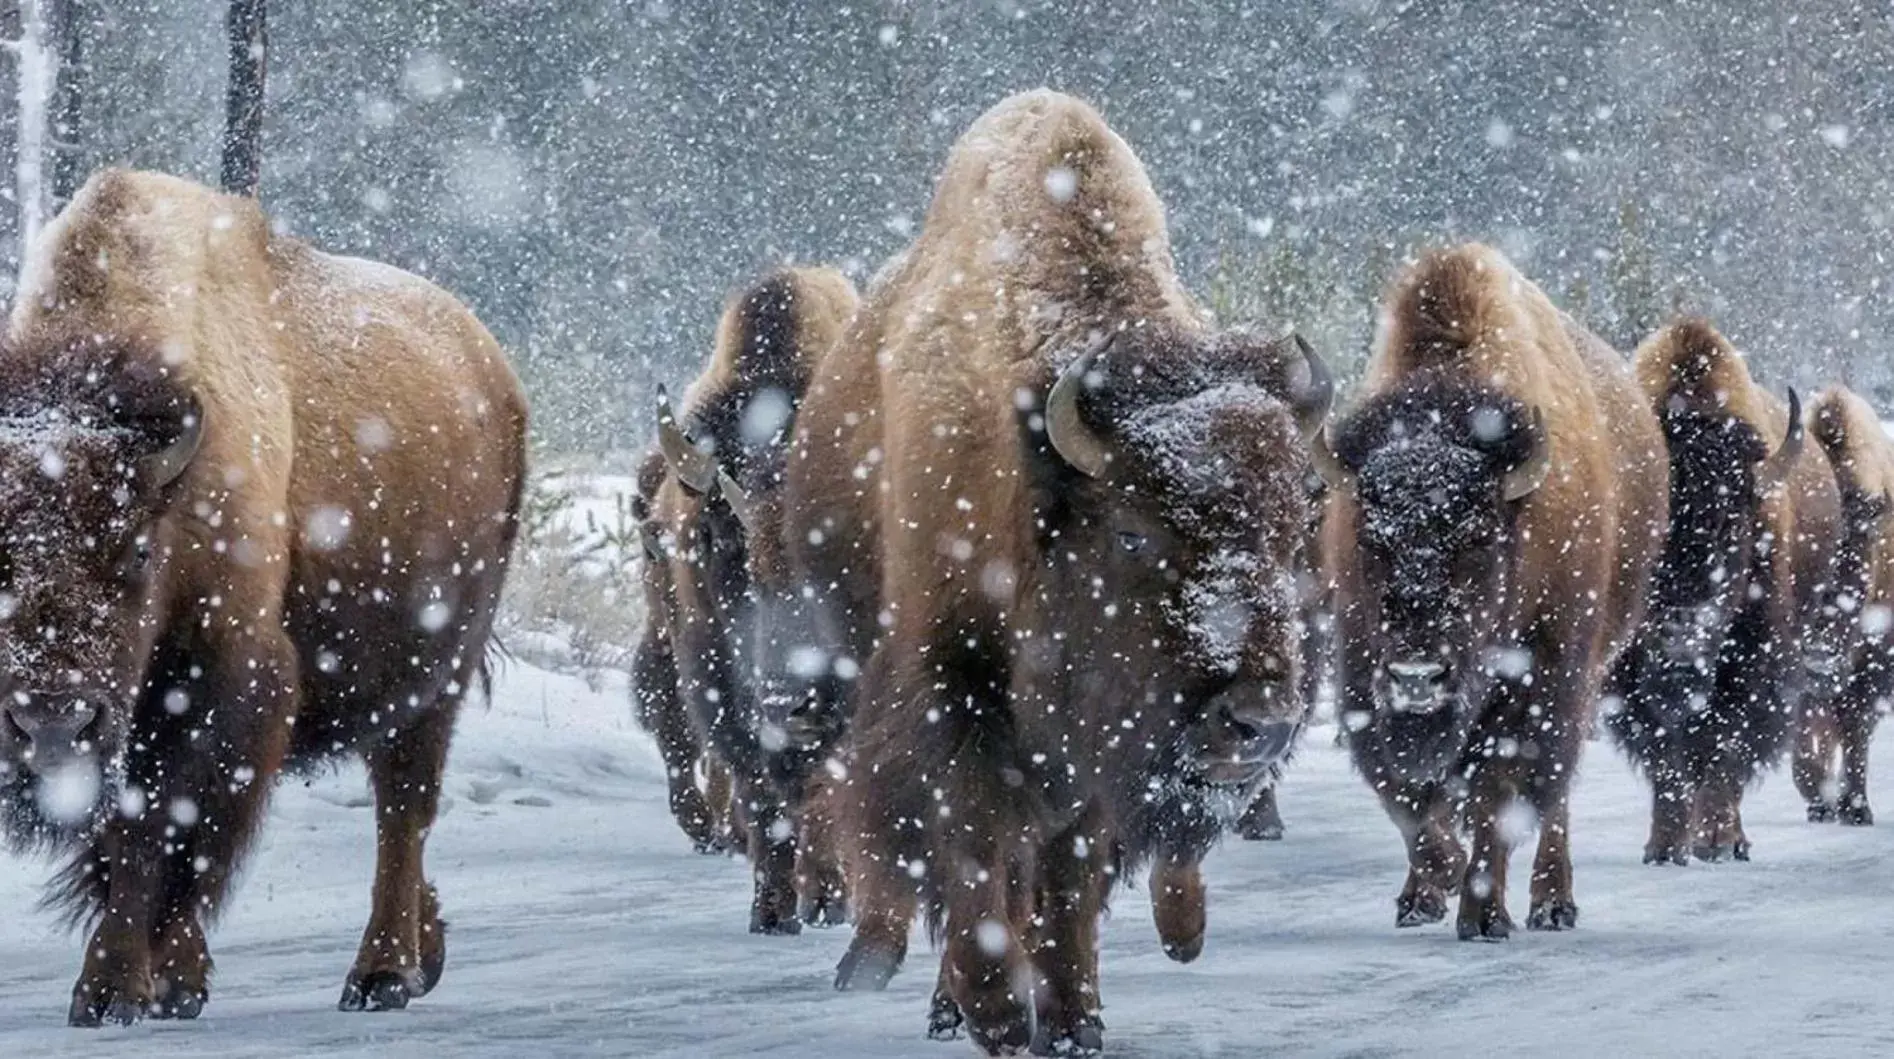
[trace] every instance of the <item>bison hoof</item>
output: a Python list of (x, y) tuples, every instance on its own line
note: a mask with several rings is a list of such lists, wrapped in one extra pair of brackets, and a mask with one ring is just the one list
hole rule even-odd
[(1475, 941), (1498, 942), (1508, 940), (1514, 926), (1504, 911), (1496, 907), (1482, 907), (1475, 911), (1463, 912), (1457, 923), (1457, 935), (1461, 941)]
[(792, 914), (785, 914), (756, 907), (752, 912), (749, 929), (752, 934), (772, 936), (794, 936), (801, 932), (802, 923)]
[(1530, 909), (1528, 921), (1528, 929), (1538, 931), (1559, 931), (1575, 929), (1578, 919), (1578, 909), (1574, 901), (1562, 900), (1535, 905)]
[(1078, 1025), (1061, 1030), (1041, 1032), (1039, 1039), (1034, 1042), (1032, 1054), (1040, 1056), (1095, 1056), (1103, 1054), (1104, 1047), (1102, 1022), (1091, 1016), (1081, 1018)]
[(148, 1001), (120, 996), (115, 989), (97, 990), (76, 990), (68, 1018), (69, 1025), (75, 1027), (92, 1028), (107, 1024), (128, 1026), (138, 1022), (151, 1013), (152, 1006)]
[(1163, 952), (1172, 960), (1179, 963), (1190, 963), (1201, 955), (1205, 942), (1205, 934), (1199, 933), (1196, 937), (1182, 942), (1163, 941)]
[(1015, 1056), (1029, 1053), (1035, 1036), (1034, 1028), (1030, 1020), (1006, 1019), (984, 1027), (969, 1023), (968, 1030), (973, 1043), (989, 1056)]
[(403, 1010), (419, 994), (418, 983), (411, 984), (406, 974), (388, 971), (376, 971), (368, 973), (350, 972), (337, 1005), (337, 1010), (346, 1012)]
[(1444, 919), (1447, 911), (1445, 896), (1437, 891), (1425, 890), (1412, 894), (1404, 894), (1397, 898), (1397, 928), (1410, 928), (1436, 923)]
[(1838, 815), (1835, 808), (1822, 801), (1813, 801), (1807, 805), (1807, 820), (1811, 823), (1829, 823), (1836, 822)]
[(201, 988), (195, 988), (176, 982), (161, 982), (159, 996), (152, 1009), (153, 1017), (160, 1019), (192, 1020), (198, 1018), (208, 999), (207, 992)]
[(1647, 865), (1660, 865), (1673, 864), (1679, 866), (1686, 866), (1690, 861), (1690, 854), (1688, 850), (1681, 846), (1667, 848), (1657, 847), (1647, 847), (1642, 862)]
[(863, 944), (858, 936), (838, 963), (834, 983), (837, 991), (879, 991), (884, 990), (901, 965), (900, 957), (877, 947)]
[(957, 1004), (949, 997), (942, 993), (936, 993), (931, 1001), (926, 1034), (928, 1039), (941, 1042), (957, 1040), (962, 1036), (964, 1018)]
[(804, 924), (818, 928), (831, 928), (847, 925), (849, 916), (847, 899), (839, 894), (830, 894), (802, 901), (797, 917)]
[(1271, 821), (1243, 827), (1240, 831), (1241, 838), (1251, 841), (1280, 841), (1284, 836), (1284, 825), (1279, 821)]
[(733, 837), (725, 832), (694, 840), (692, 845), (695, 853), (707, 856), (729, 856), (735, 853), (738, 849)]
[(1873, 812), (1866, 800), (1861, 800), (1842, 805), (1836, 812), (1836, 817), (1843, 826), (1872, 826), (1874, 822)]

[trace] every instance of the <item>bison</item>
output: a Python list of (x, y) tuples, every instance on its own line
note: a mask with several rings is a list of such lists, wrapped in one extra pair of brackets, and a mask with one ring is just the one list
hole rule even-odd
[(1637, 373), (1648, 405), (1659, 419), (1669, 455), (1669, 528), (1644, 625), (1607, 680), (1606, 728), (1651, 781), (1654, 799), (1644, 862), (1659, 864), (1751, 856), (1739, 813), (1743, 790), (1757, 772), (1781, 759), (1795, 702), (1807, 684), (1802, 646), (1817, 639), (1822, 588), (1830, 579), (1839, 508), (1833, 473), (1821, 453), (1806, 445), (1797, 396), (1791, 389), (1787, 408), (1753, 382), (1741, 357), (1706, 320), (1679, 320), (1648, 338), (1637, 351)]
[(859, 497), (852, 481), (830, 483), (828, 516), (854, 535), (869, 504), (876, 542), (837, 549), (837, 567), (876, 556), (879, 635), (854, 690), (854, 754), (837, 790), (859, 917), (838, 985), (881, 985), (904, 957), (909, 921), (924, 906), (943, 950), (940, 991), (984, 1050), (1091, 1051), (1100, 1047), (1097, 927), (1111, 881), (1158, 857), (1200, 857), (1287, 753), (1301, 724), (1294, 575), (1304, 519), (1303, 437), (1328, 406), (1327, 371), (1302, 341), (1213, 331), (1175, 278), (1162, 208), (1137, 157), (1087, 104), (1044, 90), (1006, 99), (977, 120), (952, 149), (920, 237), (871, 293), (846, 340), (854, 363), (873, 365), (877, 441), (849, 455), (874, 468), (879, 486)]
[[(1792, 772), (1812, 822), (1834, 821), (1859, 826), (1874, 823), (1867, 790), (1868, 748), (1879, 717), (1894, 697), (1894, 643), (1889, 634), (1894, 618), (1894, 542), (1886, 521), (1894, 496), (1894, 450), (1876, 413), (1863, 399), (1838, 386), (1817, 396), (1810, 413), (1810, 429), (1832, 468), (1839, 489), (1841, 516), (1834, 571), (1820, 599), (1821, 618), (1829, 624), (1815, 646), (1821, 653), (1806, 655), (1814, 688), (1802, 699)], [(1840, 775), (1833, 769), (1839, 753)]]
[[(804, 920), (838, 924), (846, 914), (838, 868), (820, 859), (799, 866), (799, 814), (803, 813), (810, 772), (831, 753), (836, 735), (813, 718), (796, 673), (808, 665), (797, 594), (789, 590), (780, 536), (782, 478), (788, 441), (814, 359), (838, 337), (855, 309), (856, 293), (846, 277), (832, 269), (792, 269), (776, 272), (737, 296), (724, 314), (710, 365), (689, 391), (682, 420), (661, 400), (658, 443), (670, 470), (651, 503), (672, 596), (667, 635), (678, 690), (697, 738), (730, 768), (756, 882), (749, 929), (764, 934), (796, 934)], [(807, 899), (798, 910), (799, 888)]]
[(256, 204), (157, 174), (110, 170), (93, 177), (37, 242), (0, 353), (0, 810), (12, 845), (71, 851), (48, 901), (95, 925), (69, 1007), (72, 1025), (197, 1016), (207, 999), (212, 965), (205, 936), (258, 832), (277, 775), (345, 753), (364, 757), (376, 798), (377, 858), (370, 918), (340, 1000), (342, 1009), (399, 1008), (437, 985), (446, 952), (437, 896), (423, 869), (423, 846), (439, 802), (444, 761), (459, 704), (485, 672), (489, 633), (516, 529), (524, 473), (526, 411), (517, 380), (490, 334), (456, 299), (423, 280), (382, 264), (331, 256), (277, 233)]
[[(1396, 905), (1398, 927), (1444, 919), (1448, 895), (1459, 891), (1457, 933), (1463, 939), (1503, 940), (1514, 927), (1505, 904), (1507, 862), (1523, 825), (1539, 825), (1528, 927), (1558, 931), (1577, 924), (1569, 849), (1568, 788), (1604, 671), (1639, 620), (1665, 523), (1662, 437), (1624, 359), (1558, 310), (1500, 254), (1479, 244), (1429, 252), (1406, 270), (1390, 292), (1359, 400), (1314, 450), (1333, 492), (1323, 536), (1335, 597), (1338, 703), (1352, 757), (1405, 838), (1411, 870)], [(1457, 836), (1463, 821), (1471, 837), (1470, 857)]]
[[(698, 852), (718, 855), (736, 847), (728, 770), (704, 749), (680, 694), (670, 633), (675, 605), (666, 544), (653, 505), (669, 469), (662, 452), (652, 451), (641, 464), (630, 510), (640, 535), (643, 557), (640, 575), (645, 621), (632, 661), (632, 690), (638, 723), (654, 739), (666, 768), (669, 806), (672, 815)], [(699, 788), (698, 773), (703, 771), (704, 787)]]

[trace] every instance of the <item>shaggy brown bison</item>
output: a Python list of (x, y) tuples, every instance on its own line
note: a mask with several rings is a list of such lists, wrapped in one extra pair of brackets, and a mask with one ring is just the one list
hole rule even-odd
[[(788, 438), (816, 356), (837, 338), (853, 312), (857, 296), (846, 278), (832, 269), (789, 269), (771, 275), (737, 297), (724, 315), (710, 364), (687, 394), (683, 419), (673, 419), (667, 400), (660, 409), (659, 443), (670, 470), (652, 500), (672, 595), (668, 635), (677, 688), (698, 739), (730, 768), (756, 882), (750, 930), (767, 934), (798, 933), (799, 822), (810, 772), (832, 751), (833, 733), (812, 721), (799, 672), (809, 667), (799, 594), (789, 589), (780, 536), (782, 479)], [(840, 923), (846, 913), (838, 867), (804, 864), (805, 917), (824, 924)]]
[[(904, 957), (909, 921), (922, 904), (944, 946), (940, 988), (984, 1050), (1091, 1051), (1100, 1047), (1096, 930), (1111, 880), (1154, 858), (1199, 857), (1286, 753), (1300, 724), (1294, 571), (1304, 517), (1302, 436), (1327, 409), (1327, 372), (1302, 342), (1211, 331), (1174, 276), (1162, 209), (1137, 158), (1088, 105), (1044, 90), (1010, 98), (983, 115), (953, 147), (920, 238), (869, 296), (848, 339), (858, 363), (876, 364), (879, 441), (857, 456), (878, 469), (879, 624), (886, 626), (855, 691), (854, 758), (838, 791), (855, 874), (858, 926), (837, 985), (882, 985)], [(833, 485), (834, 512), (858, 511), (852, 485)], [(850, 543), (837, 566), (858, 561)]]
[[(1557, 309), (1499, 253), (1481, 245), (1431, 252), (1408, 269), (1391, 291), (1360, 399), (1315, 451), (1335, 493), (1324, 534), (1335, 590), (1339, 706), (1352, 756), (1406, 839), (1411, 872), (1397, 902), (1397, 926), (1440, 920), (1449, 894), (1459, 889), (1458, 934), (1463, 939), (1503, 939), (1513, 927), (1504, 902), (1509, 853), (1534, 818), (1540, 834), (1532, 878), (1529, 928), (1565, 929), (1577, 923), (1568, 841), (1567, 791), (1605, 667), (1639, 620), (1665, 520), (1662, 438), (1625, 361)], [(1462, 813), (1472, 841), (1470, 858), (1457, 837)]]
[(1869, 746), (1880, 714), (1894, 697), (1894, 569), (1894, 541), (1886, 520), (1894, 497), (1894, 450), (1876, 413), (1862, 398), (1839, 386), (1819, 395), (1809, 415), (1812, 434), (1828, 460), (1838, 484), (1842, 516), (1834, 570), (1820, 601), (1829, 636), (1814, 645), (1823, 652), (1809, 656), (1811, 689), (1802, 701), (1793, 775), (1811, 821), (1866, 825), (1874, 823), (1867, 792)]
[[(646, 620), (632, 659), (632, 690), (639, 725), (654, 738), (666, 768), (669, 806), (675, 820), (699, 853), (716, 854), (735, 849), (728, 769), (705, 752), (679, 691), (671, 634), (675, 604), (662, 525), (652, 508), (669, 468), (662, 452), (652, 451), (641, 465), (631, 512), (638, 525), (643, 555), (640, 579)], [(705, 785), (700, 789), (697, 776), (701, 768)]]
[(376, 796), (378, 844), (371, 916), (340, 1001), (343, 1009), (400, 1007), (433, 988), (443, 970), (444, 926), (422, 863), (457, 708), (484, 668), (489, 631), (515, 531), (524, 466), (525, 404), (501, 350), (465, 307), (428, 282), (386, 266), (327, 255), (276, 233), (255, 203), (164, 176), (113, 170), (94, 177), (39, 240), (0, 355), (0, 648), (0, 804), (13, 845), (73, 850), (50, 901), (95, 926), (70, 1003), (73, 1025), (196, 1016), (207, 999), (211, 964), (205, 936), (260, 825), (278, 773), (347, 752), (364, 756)]
[(1606, 727), (1646, 774), (1653, 785), (1652, 825), (1643, 859), (1658, 864), (1750, 856), (1739, 813), (1743, 790), (1757, 772), (1781, 759), (1795, 703), (1806, 685), (1803, 646), (1820, 638), (1820, 594), (1830, 578), (1839, 507), (1832, 473), (1821, 453), (1806, 445), (1795, 393), (1786, 408), (1752, 381), (1741, 357), (1706, 320), (1686, 319), (1663, 329), (1639, 346), (1636, 369), (1648, 404), (1660, 421), (1669, 454), (1669, 528), (1644, 625), (1608, 678)]

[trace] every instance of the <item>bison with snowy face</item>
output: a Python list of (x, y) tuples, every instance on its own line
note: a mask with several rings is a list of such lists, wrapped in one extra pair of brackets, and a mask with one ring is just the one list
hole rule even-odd
[(1829, 639), (1819, 596), (1831, 578), (1839, 506), (1833, 474), (1821, 452), (1807, 445), (1795, 392), (1786, 407), (1753, 382), (1740, 356), (1708, 322), (1690, 318), (1663, 329), (1643, 342), (1636, 355), (1640, 382), (1665, 434), (1670, 464), (1669, 530), (1644, 627), (1609, 677), (1606, 727), (1651, 780), (1654, 796), (1645, 863), (1687, 863), (1688, 859), (1750, 858), (1739, 809), (1743, 790), (1757, 772), (1781, 760), (1797, 700), (1812, 685), (1804, 654)]
[[(1519, 801), (1531, 807), (1540, 829), (1528, 926), (1564, 929), (1576, 923), (1568, 842), (1567, 790), (1605, 668), (1638, 620), (1665, 521), (1662, 440), (1625, 361), (1561, 313), (1496, 251), (1470, 245), (1430, 254), (1408, 269), (1391, 292), (1361, 398), (1315, 451), (1336, 495), (1326, 525), (1326, 557), (1335, 585), (1339, 709), (1356, 765), (1376, 790), (1407, 843), (1411, 871), (1397, 902), (1397, 926), (1412, 926), (1444, 918), (1448, 894), (1460, 890), (1458, 933), (1465, 939), (1504, 939), (1513, 927), (1503, 899)], [(1462, 815), (1472, 841), (1470, 857), (1458, 839)]]
[(1097, 922), (1112, 879), (1160, 855), (1191, 867), (1286, 754), (1298, 730), (1295, 564), (1304, 517), (1302, 433), (1320, 421), (1328, 401), (1327, 373), (1304, 343), (1209, 331), (1173, 274), (1162, 210), (1136, 157), (1087, 105), (1050, 92), (1033, 92), (1006, 100), (977, 120), (952, 151), (921, 237), (870, 295), (848, 340), (878, 348), (880, 601), (887, 625), (855, 692), (855, 753), (839, 792), (855, 873), (858, 925), (837, 984), (880, 985), (904, 957), (909, 920), (924, 905), (944, 942), (939, 997), (985, 1051), (1089, 1052), (1100, 1047)]
[(1874, 823), (1867, 792), (1868, 750), (1879, 717), (1894, 695), (1894, 540), (1888, 517), (1894, 504), (1894, 450), (1875, 411), (1859, 396), (1838, 386), (1817, 396), (1810, 413), (1810, 429), (1836, 476), (1842, 515), (1833, 574), (1820, 593), (1820, 616), (1831, 623), (1821, 654), (1809, 656), (1812, 687), (1800, 704), (1793, 775), (1812, 822), (1836, 821), (1857, 827)]
[[(835, 269), (797, 268), (774, 273), (733, 299), (721, 322), (710, 363), (686, 396), (682, 418), (674, 418), (667, 399), (660, 408), (659, 447), (670, 470), (651, 502), (655, 536), (670, 594), (666, 639), (680, 701), (698, 742), (731, 770), (734, 799), (742, 812), (756, 885), (749, 929), (764, 934), (796, 934), (804, 920), (832, 926), (844, 920), (847, 908), (837, 866), (805, 839), (802, 816), (810, 774), (832, 751), (841, 733), (814, 707), (797, 672), (804, 664), (803, 600), (790, 586), (781, 543), (781, 493), (786, 447), (814, 360), (850, 320), (857, 298), (850, 282)], [(663, 691), (641, 686), (641, 695)]]
[(49, 899), (95, 927), (69, 1007), (73, 1025), (196, 1016), (207, 999), (211, 965), (205, 934), (259, 829), (278, 773), (349, 752), (365, 757), (376, 796), (378, 849), (371, 916), (341, 998), (343, 1009), (402, 1007), (437, 984), (446, 950), (436, 894), (423, 872), (423, 845), (438, 804), (444, 759), (459, 703), (483, 672), (489, 632), (514, 536), (524, 465), (525, 409), (516, 380), (494, 340), (456, 300), (423, 280), (384, 266), (326, 255), (276, 234), (254, 203), (158, 175), (109, 170), (88, 183), (32, 250), (35, 267), (13, 310), (0, 359), (0, 807), (12, 845), (72, 851)]

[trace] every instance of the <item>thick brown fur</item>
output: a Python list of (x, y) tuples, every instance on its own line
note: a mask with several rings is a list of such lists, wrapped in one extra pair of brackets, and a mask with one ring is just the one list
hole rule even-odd
[[(1646, 625), (1609, 680), (1608, 728), (1653, 782), (1654, 798), (1647, 862), (1683, 863), (1690, 857), (1748, 859), (1750, 845), (1739, 814), (1743, 789), (1757, 773), (1781, 760), (1796, 705), (1821, 682), (1807, 663), (1834, 638), (1840, 622), (1822, 606), (1832, 587), (1841, 511), (1833, 473), (1818, 444), (1803, 444), (1785, 470), (1769, 454), (1786, 442), (1792, 426), (1785, 403), (1752, 380), (1742, 356), (1706, 319), (1686, 318), (1663, 328), (1640, 345), (1636, 359), (1640, 385), (1666, 436), (1670, 459), (1670, 526)], [(1683, 713), (1681, 704), (1695, 698), (1708, 705)]]
[[(839, 987), (881, 986), (901, 960), (916, 907), (929, 908), (944, 946), (932, 1031), (946, 1031), (962, 1015), (977, 1044), (990, 1051), (1098, 1047), (1097, 924), (1111, 876), (1162, 855), (1185, 867), (1171, 917), (1185, 959), (1202, 944), (1201, 894), (1194, 863), (1248, 796), (1190, 786), (1189, 732), (1224, 706), (1208, 689), (1221, 679), (1238, 696), (1271, 679), (1280, 687), (1267, 723), (1296, 726), (1293, 568), (1304, 520), (1300, 451), (1288, 402), (1300, 357), (1247, 335), (1211, 332), (1173, 273), (1163, 213), (1139, 161), (1088, 105), (1051, 92), (1031, 92), (1003, 101), (975, 122), (951, 151), (920, 237), (873, 287), (849, 334), (817, 371), (791, 470), (791, 541), (807, 584), (829, 600), (838, 649), (868, 660), (854, 697), (856, 745), (846, 780), (836, 784), (858, 903), (856, 939), (838, 971)], [(1167, 616), (1193, 607), (1200, 576), (1235, 509), (1245, 510), (1257, 584), (1240, 577), (1229, 585), (1245, 624), (1224, 676), (1196, 684), (1212, 648), (1173, 629)], [(1099, 478), (1086, 478), (1048, 445), (1041, 411), (1055, 378), (1089, 349), (1102, 383), (1079, 398), (1079, 413), (1115, 454)], [(1208, 480), (1162, 473), (1187, 449)], [(1204, 422), (1142, 433), (1201, 410)]]
[[(196, 1014), (207, 994), (210, 963), (203, 937), (260, 825), (278, 771), (347, 752), (365, 756), (377, 797), (378, 849), (372, 914), (344, 991), (344, 1007), (398, 1007), (434, 986), (444, 957), (443, 923), (422, 866), (422, 845), (437, 808), (444, 759), (458, 705), (483, 668), (524, 484), (526, 407), (498, 344), (458, 301), (425, 281), (383, 265), (328, 256), (275, 232), (255, 203), (155, 174), (108, 169), (90, 180), (31, 250), (33, 267), (13, 309), (0, 362), (0, 392), (13, 409), (72, 409), (77, 380), (141, 380), (203, 410), (203, 441), (182, 475), (149, 512), (140, 635), (121, 628), (127, 646), (119, 676), (137, 691), (123, 707), (122, 787), (138, 797), (104, 806), (90, 828), (54, 838), (77, 849), (50, 900), (96, 925), (70, 1007), (74, 1024)], [(8, 672), (27, 683), (44, 674)]]
[(1880, 418), (1864, 399), (1841, 386), (1822, 392), (1811, 405), (1808, 417), (1810, 434), (1828, 460), (1839, 490), (1842, 517), (1834, 574), (1819, 601), (1828, 640), (1819, 645), (1826, 653), (1811, 658), (1811, 690), (1799, 704), (1793, 774), (1812, 821), (1867, 825), (1874, 819), (1867, 791), (1869, 748), (1879, 717), (1894, 697), (1894, 637), (1890, 636), (1890, 608), (1894, 608), (1894, 530), (1889, 525), (1889, 510), (1894, 504), (1894, 452)]
[[(1503, 939), (1513, 927), (1503, 899), (1510, 841), (1499, 819), (1509, 801), (1522, 798), (1537, 811), (1540, 835), (1532, 882), (1530, 927), (1559, 930), (1574, 925), (1567, 793), (1605, 667), (1627, 642), (1641, 615), (1665, 520), (1662, 437), (1625, 360), (1557, 309), (1496, 250), (1474, 244), (1428, 253), (1404, 271), (1385, 300), (1380, 334), (1355, 406), (1332, 425), (1329, 436), (1348, 481), (1329, 501), (1323, 555), (1336, 590), (1338, 704), (1355, 760), (1407, 840), (1411, 873), (1396, 906), (1399, 926), (1443, 918), (1448, 894), (1460, 890), (1458, 933), (1465, 939)], [(1501, 495), (1501, 475), (1525, 467), (1541, 439), (1551, 464), (1542, 484), (1515, 501)], [(1424, 694), (1400, 686), (1393, 673), (1426, 662), (1439, 663)], [(1460, 507), (1447, 512), (1439, 499), (1451, 464)], [(1473, 844), (1468, 857), (1455, 834), (1462, 807)]]
[[(796, 738), (808, 711), (792, 708), (777, 676), (804, 635), (798, 627), (802, 601), (787, 585), (781, 533), (785, 453), (815, 361), (842, 334), (858, 299), (846, 276), (830, 268), (788, 268), (773, 273), (732, 296), (722, 317), (710, 361), (688, 391), (680, 425), (698, 444), (708, 446), (728, 480), (698, 494), (673, 471), (657, 485), (650, 509), (665, 556), (660, 576), (671, 591), (663, 638), (671, 647), (678, 699), (701, 745), (730, 769), (756, 882), (750, 929), (763, 934), (795, 933), (804, 914), (826, 926), (844, 916), (843, 888), (832, 858), (805, 842), (794, 820), (803, 810), (810, 771), (829, 753), (834, 732), (806, 740)], [(730, 489), (740, 490), (752, 524), (740, 522)], [(798, 910), (798, 877), (805, 900)]]

